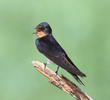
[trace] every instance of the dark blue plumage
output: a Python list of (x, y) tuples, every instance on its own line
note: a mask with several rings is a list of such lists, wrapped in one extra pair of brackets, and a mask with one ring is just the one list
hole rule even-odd
[[(45, 56), (53, 62), (64, 69), (68, 72), (81, 84), (83, 84), (81, 80), (80, 80), (78, 76), (82, 77), (86, 77), (86, 75), (80, 71), (70, 59), (67, 55), (63, 48), (62, 48), (52, 35), (51, 33), (46, 33), (45, 32), (45, 30), (49, 30), (47, 29), (49, 28), (45, 29), (46, 28), (46, 24), (45, 22), (43, 27), (43, 22), (41, 25), (40, 23), (37, 27), (37, 28), (39, 31), (39, 25), (40, 27), (41, 32), (40, 30), (41, 33), (42, 31), (45, 35), (46, 34), (46, 35), (35, 40), (37, 41), (35, 41), (37, 49)], [(38, 32), (37, 30), (36, 34), (38, 34)], [(50, 27), (48, 23), (47, 26), (48, 26)], [(41, 28), (42, 25), (43, 28)]]

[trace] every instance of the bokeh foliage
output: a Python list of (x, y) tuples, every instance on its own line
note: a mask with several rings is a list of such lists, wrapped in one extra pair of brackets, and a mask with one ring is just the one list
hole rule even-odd
[[(73, 100), (73, 98), (62, 92), (58, 89), (49, 84), (46, 79), (40, 73), (36, 72), (31, 63), (32, 60), (38, 60), (43, 62), (47, 60), (36, 50), (35, 43), (36, 36), (32, 35), (35, 26), (41, 22), (45, 21), (49, 23), (53, 30), (53, 34), (61, 45), (67, 52), (70, 57), (74, 62), (82, 71), (86, 73), (87, 77), (86, 79), (82, 79), (86, 86), (79, 86), (96, 100), (109, 100), (110, 88), (109, 90), (110, 80), (109, 76), (110, 74), (110, 16), (110, 0), (0, 0), (0, 100), (57, 100), (61, 99), (64, 100)], [(61, 69), (60, 70), (59, 74), (63, 74), (71, 79), (77, 83), (68, 73)], [(54, 70), (56, 70), (56, 65), (48, 65)]]

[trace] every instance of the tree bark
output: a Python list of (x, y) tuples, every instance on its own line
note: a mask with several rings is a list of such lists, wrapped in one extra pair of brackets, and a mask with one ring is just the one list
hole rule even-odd
[(62, 75), (63, 76), (56, 75), (56, 73), (46, 66), (46, 69), (43, 63), (36, 61), (32, 61), (33, 66), (37, 69), (35, 70), (37, 70), (42, 74), (48, 78), (50, 83), (62, 90), (66, 93), (69, 94), (77, 100), (94, 100), (85, 93), (76, 85), (71, 81), (64, 76)]

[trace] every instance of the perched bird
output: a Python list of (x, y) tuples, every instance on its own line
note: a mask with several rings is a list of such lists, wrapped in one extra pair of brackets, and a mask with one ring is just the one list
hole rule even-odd
[[(37, 25), (35, 29), (36, 29), (36, 32), (33, 33), (36, 34), (38, 37), (35, 42), (37, 49), (48, 59), (57, 65), (58, 65), (56, 73), (58, 73), (59, 67), (61, 67), (71, 74), (79, 83), (84, 85), (83, 83), (78, 76), (82, 77), (86, 77), (86, 75), (79, 70), (76, 66), (70, 59), (64, 50), (60, 45), (55, 39), (52, 34), (52, 30), (50, 26), (47, 22), (43, 22), (41, 23), (38, 25)], [(43, 64), (45, 64), (45, 67), (48, 63), (49, 62)]]

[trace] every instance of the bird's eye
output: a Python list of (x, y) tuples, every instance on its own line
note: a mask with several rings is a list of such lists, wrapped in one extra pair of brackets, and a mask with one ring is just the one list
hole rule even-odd
[(44, 27), (47, 28), (48, 28), (48, 26)]

